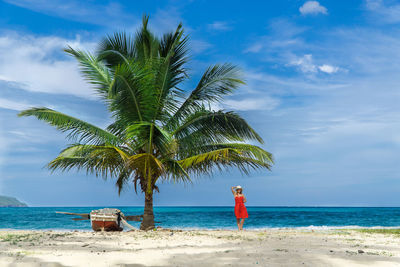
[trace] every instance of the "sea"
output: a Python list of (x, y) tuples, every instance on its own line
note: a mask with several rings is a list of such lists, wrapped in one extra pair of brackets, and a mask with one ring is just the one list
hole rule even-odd
[[(400, 207), (394, 207), (247, 207), (249, 217), (245, 222), (245, 228), (259, 230), (270, 228), (303, 228), (308, 229), (363, 228), (400, 228)], [(0, 229), (53, 230), (69, 230), (90, 231), (91, 227), (89, 220), (79, 221), (72, 220), (73, 216), (55, 213), (57, 211), (79, 213), (88, 213), (92, 210), (104, 207), (21, 207), (17, 208), (3, 207), (0, 211)], [(154, 207), (155, 219), (159, 227), (176, 229), (236, 229), (236, 221), (233, 207), (197, 207)], [(143, 213), (143, 207), (113, 207), (119, 209), (126, 215), (137, 215)], [(139, 222), (130, 222), (135, 227), (139, 227)]]

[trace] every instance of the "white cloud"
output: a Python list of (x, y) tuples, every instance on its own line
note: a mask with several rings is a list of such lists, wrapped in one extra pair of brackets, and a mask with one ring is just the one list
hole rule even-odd
[[(179, 23), (183, 23), (184, 29), (185, 34), (189, 34), (194, 31), (185, 22), (181, 15), (180, 11), (177, 7), (173, 6), (169, 6), (162, 9), (157, 9), (154, 15), (150, 16), (149, 21), (149, 27), (157, 36), (161, 36), (167, 32), (175, 31)], [(190, 50), (195, 54), (200, 53), (212, 47), (212, 44), (202, 39), (190, 38), (189, 42)], [(132, 33), (136, 31), (138, 27), (141, 27), (141, 24), (137, 23), (131, 29)]]
[(333, 65), (324, 64), (320, 66), (318, 66), (319, 71), (320, 70), (321, 71), (329, 74), (334, 73), (339, 71), (339, 67), (331, 66)]
[(367, 10), (369, 10), (374, 15), (373, 20), (376, 21), (386, 23), (399, 23), (400, 21), (400, 4), (395, 2), (394, 4), (388, 5), (382, 0), (367, 0), (365, 1)]
[[(400, 121), (398, 120), (400, 95), (399, 87), (400, 55), (398, 51), (400, 35), (397, 31), (382, 32), (378, 30), (365, 28), (335, 28), (316, 44), (306, 43), (300, 46), (289, 46), (276, 49), (277, 54), (287, 53), (287, 58), (282, 57), (281, 61), (288, 59), (298, 68), (313, 74), (320, 72), (334, 75), (298, 75), (294, 74), (289, 76), (284, 68), (277, 67), (275, 74), (258, 71), (245, 73), (251, 88), (259, 88), (255, 98), (260, 99), (271, 94), (280, 101), (279, 106), (269, 112), (266, 117), (254, 112), (250, 118), (267, 143), (267, 149), (275, 154), (277, 164), (274, 168), (274, 173), (282, 179), (286, 179), (288, 184), (294, 182), (291, 177), (304, 173), (304, 179), (310, 184), (332, 188), (342, 185), (365, 185), (378, 179), (396, 179), (400, 177), (395, 171), (397, 167), (396, 156), (400, 147)], [(260, 61), (264, 57), (269, 57), (269, 49), (264, 49), (260, 55)], [(381, 188), (388, 188), (382, 181)], [(348, 73), (342, 66), (350, 70)]]
[(321, 5), (320, 4), (318, 1), (306, 1), (299, 9), (299, 10), (302, 15), (306, 15), (311, 14), (309, 15), (324, 14), (328, 14), (327, 9), (327, 8)]
[(212, 47), (213, 46), (209, 43), (205, 41), (201, 40), (191, 40), (190, 43), (190, 47), (192, 52), (196, 54), (199, 53), (200, 53)]
[(276, 108), (279, 104), (279, 100), (271, 97), (265, 96), (264, 96), (260, 98), (247, 98), (239, 100), (228, 99), (223, 102), (224, 106), (226, 106), (230, 109), (238, 110), (240, 111), (261, 110), (272, 110)]
[(274, 109), (278, 107), (280, 103), (279, 99), (271, 97), (267, 95), (263, 95), (262, 97), (256, 98), (256, 96), (245, 98), (238, 99), (238, 95), (234, 98), (229, 99), (225, 99), (222, 103), (210, 103), (210, 109), (214, 111), (225, 110), (248, 111), (269, 111)]
[[(167, 32), (175, 31), (178, 25), (182, 22), (186, 33), (190, 32), (192, 28), (190, 28), (185, 24), (180, 11), (177, 7), (173, 6), (169, 6), (161, 9), (157, 9), (154, 15), (150, 16), (149, 22), (149, 26), (153, 32), (157, 35), (162, 35)], [(138, 30), (135, 27), (133, 30), (134, 31)]]
[(370, 10), (377, 10), (381, 8), (382, 8), (383, 4), (383, 1), (381, 0), (365, 0), (366, 7)]
[(298, 58), (290, 62), (289, 65), (298, 66), (301, 71), (305, 73), (310, 73), (317, 72), (317, 66), (313, 64), (312, 54), (307, 54), (300, 58)]
[(326, 73), (331, 74), (338, 72), (340, 69), (339, 67), (327, 64), (318, 65), (314, 64), (312, 55), (311, 54), (307, 54), (303, 56), (304, 57), (294, 59), (287, 65), (292, 66), (296, 66), (304, 73), (315, 73), (319, 71)]
[(228, 22), (222, 21), (216, 21), (211, 24), (208, 24), (208, 28), (212, 30), (221, 31), (227, 31), (232, 30), (232, 28), (229, 24)]
[(6, 99), (2, 98), (0, 98), (0, 108), (8, 109), (12, 110), (19, 111), (32, 107), (36, 105), (33, 105), (16, 101)]
[(21, 35), (14, 33), (8, 33), (0, 36), (0, 80), (17, 83), (22, 89), (35, 92), (41, 92), (57, 94), (68, 94), (94, 99), (93, 91), (80, 75), (76, 61), (72, 58), (67, 56), (62, 50), (68, 45), (80, 49), (85, 48), (92, 49), (95, 44), (82, 42), (77, 38), (74, 40), (69, 40), (55, 36), (41, 37), (30, 35)]
[(304, 43), (300, 36), (303, 33), (309, 28), (305, 27), (301, 27), (286, 19), (278, 18), (280, 19), (274, 19), (269, 22), (268, 30), (269, 30), (267, 35), (257, 37), (244, 51), (244, 53), (256, 53), (264, 51), (268, 51), (270, 54), (269, 58), (271, 61), (275, 61), (282, 56), (282, 48), (302, 47)]
[(247, 53), (247, 52), (256, 53), (262, 50), (263, 48), (263, 43), (259, 42), (254, 44), (253, 44), (246, 49), (245, 50), (244, 52)]
[[(300, 89), (304, 91), (308, 91), (313, 92), (320, 89), (322, 86), (326, 89), (333, 90), (349, 86), (349, 83), (341, 81), (333, 80), (335, 81), (326, 81), (319, 79), (315, 79), (311, 82), (304, 80), (303, 77), (282, 77), (261, 72), (250, 71), (246, 73), (245, 77), (248, 79), (247, 84), (252, 88), (269, 88), (271, 92), (282, 94), (283, 92), (293, 94), (293, 89), (296, 91)], [(252, 90), (251, 93), (257, 92), (261, 94), (260, 90)], [(276, 90), (272, 90), (273, 87)]]

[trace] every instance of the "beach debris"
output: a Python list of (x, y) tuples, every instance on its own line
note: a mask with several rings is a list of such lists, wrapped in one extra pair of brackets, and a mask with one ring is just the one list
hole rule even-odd
[(57, 214), (64, 214), (69, 215), (80, 216), (72, 219), (76, 221), (87, 220), (91, 220), (92, 229), (95, 231), (123, 231), (124, 226), (132, 230), (137, 230), (126, 221), (134, 221), (139, 222), (143, 219), (143, 215), (131, 215), (125, 216), (119, 209), (111, 208), (105, 208), (97, 210), (93, 210), (89, 213), (82, 213), (62, 212), (56, 211)]
[(289, 252), (288, 249), (281, 249), (277, 248), (279, 249), (274, 249), (274, 251), (281, 252)]
[(346, 250), (346, 253), (350, 255), (354, 255), (358, 253), (357, 252), (351, 251)]

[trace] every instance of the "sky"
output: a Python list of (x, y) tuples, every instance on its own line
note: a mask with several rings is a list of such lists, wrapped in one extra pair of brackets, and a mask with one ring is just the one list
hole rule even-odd
[(275, 161), (272, 171), (256, 171), (247, 177), (235, 170), (197, 178), (190, 184), (160, 183), (160, 192), (155, 195), (155, 206), (227, 206), (234, 205), (230, 186), (242, 185), (249, 206), (400, 206), (400, 27), (400, 1), (383, 0), (321, 1), (290, 0), (252, 1), (227, 0), (159, 1), (0, 0), (0, 194), (16, 197), (32, 206), (143, 206), (143, 194), (136, 194), (130, 186), (119, 196), (113, 179), (105, 180), (80, 172), (52, 173), (44, 167), (52, 159), (68, 144), (65, 135), (33, 117), (18, 118), (17, 113), (25, 108), (45, 106), (82, 119), (102, 127), (111, 122), (106, 108), (80, 74), (76, 62), (61, 50), (67, 46), (94, 52), (98, 43), (105, 35), (120, 31), (134, 33), (139, 27), (143, 13), (150, 16), (150, 27), (157, 35), (174, 30), (180, 21), (190, 37), (190, 50), (191, 60), (188, 65), (192, 79), (183, 85), (189, 93), (209, 65), (227, 62), (233, 63), (242, 69), (246, 83), (220, 105), (223, 109), (237, 111), (258, 131), (265, 141), (263, 148), (273, 153)]

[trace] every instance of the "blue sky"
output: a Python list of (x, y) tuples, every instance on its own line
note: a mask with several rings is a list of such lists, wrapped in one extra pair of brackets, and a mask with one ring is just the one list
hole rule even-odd
[(43, 167), (68, 143), (62, 134), (33, 118), (16, 118), (17, 111), (34, 106), (47, 106), (83, 119), (100, 126), (108, 125), (109, 118), (105, 108), (79, 74), (76, 62), (61, 51), (67, 45), (86, 50), (93, 50), (104, 35), (119, 30), (134, 32), (140, 24), (142, 14), (149, 14), (152, 29), (159, 34), (173, 29), (182, 21), (191, 41), (191, 60), (189, 64), (193, 80), (183, 85), (187, 90), (191, 89), (207, 66), (214, 63), (231, 62), (242, 67), (247, 83), (219, 107), (240, 112), (264, 138), (266, 143), (263, 147), (274, 154), (276, 163), (271, 172), (255, 172), (247, 178), (234, 170), (211, 177), (203, 177), (188, 185), (172, 184), (160, 184), (160, 193), (155, 196), (155, 205), (233, 205), (229, 186), (239, 184), (243, 186), (249, 205), (400, 206), (400, 174), (399, 170), (400, 138), (400, 2), (387, 0), (331, 1), (280, 0), (247, 2), (239, 1), (105, 1), (7, 0), (0, 3), (0, 194), (15, 196), (33, 206), (142, 205), (143, 197), (128, 189), (119, 197), (113, 180), (107, 181), (80, 173), (51, 173)]

